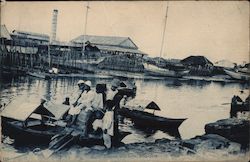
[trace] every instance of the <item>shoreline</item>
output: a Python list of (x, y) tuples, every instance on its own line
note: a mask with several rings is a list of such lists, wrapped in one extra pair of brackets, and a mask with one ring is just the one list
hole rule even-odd
[[(225, 75), (205, 76), (197, 76), (189, 75), (181, 77), (171, 77), (155, 76), (147, 75), (143, 73), (138, 73), (125, 71), (111, 70), (107, 70), (97, 70), (92, 72), (80, 73), (74, 73), (64, 74), (60, 73), (55, 76), (52, 76), (52, 78), (81, 78), (88, 77), (93, 78), (108, 79), (116, 77), (131, 79), (146, 80), (160, 80), (173, 79), (181, 81), (200, 81), (208, 82), (229, 83), (247, 83), (249, 82), (244, 82), (240, 80), (230, 79), (229, 76)], [(32, 76), (28, 74), (33, 71), (31, 71), (27, 69), (21, 68), (10, 68), (12, 69), (8, 69), (8, 71), (3, 71), (3, 73), (9, 73)], [(52, 75), (47, 73), (46, 73), (46, 75)], [(33, 77), (39, 78), (34, 75)], [(3, 69), (7, 67), (2, 67)]]
[[(25, 154), (21, 154), (19, 161), (28, 161), (32, 159), (32, 161), (39, 159), (41, 161), (58, 161), (56, 160), (65, 161), (73, 160), (76, 161), (81, 161), (85, 160), (90, 161), (97, 161), (101, 159), (104, 161), (122, 161), (131, 160), (131, 158), (136, 161), (152, 160), (165, 160), (174, 161), (178, 160), (182, 161), (191, 160), (198, 161), (202, 160), (203, 161), (224, 161), (232, 160), (243, 161), (249, 160), (249, 147), (244, 149), (240, 143), (234, 142), (224, 137), (215, 133), (210, 133), (206, 129), (206, 133), (192, 138), (183, 140), (179, 139), (172, 140), (164, 138), (155, 140), (155, 142), (143, 142), (137, 143), (125, 144), (116, 148), (109, 149), (105, 149), (105, 147), (97, 145), (89, 148), (87, 147), (82, 147), (75, 145), (59, 152), (48, 159), (44, 158), (41, 154), (34, 154), (33, 152), (29, 152)], [(249, 127), (249, 120), (241, 119), (231, 119), (230, 118), (226, 119), (220, 120), (213, 123), (209, 123), (206, 125), (218, 125), (216, 130), (223, 129), (228, 129), (228, 126), (236, 131), (234, 133), (240, 130), (242, 131), (241, 133), (249, 136), (249, 132), (242, 130), (242, 123), (247, 130)], [(223, 128), (223, 124), (227, 123), (227, 127)], [(11, 158), (7, 160), (12, 161)], [(4, 156), (4, 151), (2, 153)], [(235, 134), (231, 134), (232, 136)]]

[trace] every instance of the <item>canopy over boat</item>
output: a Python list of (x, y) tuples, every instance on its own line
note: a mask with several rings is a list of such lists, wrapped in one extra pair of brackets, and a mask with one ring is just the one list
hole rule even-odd
[(57, 120), (61, 119), (64, 114), (68, 111), (70, 107), (67, 105), (60, 104), (56, 104), (51, 102), (46, 102), (45, 104), (44, 102), (44, 107), (53, 114), (55, 120)]
[(21, 98), (16, 100), (15, 100), (10, 103), (3, 111), (1, 115), (1, 116), (17, 120), (21, 121), (25, 121), (28, 118), (34, 113), (42, 115), (51, 116), (53, 117), (53, 115), (50, 111), (46, 109), (41, 107), (40, 105), (40, 101), (35, 100), (31, 101), (26, 99)]
[(160, 111), (161, 110), (157, 104), (153, 101), (151, 102), (145, 107), (146, 109), (159, 110)]
[(56, 120), (60, 119), (69, 109), (69, 106), (63, 105), (62, 104), (58, 105), (57, 105), (50, 102), (46, 102), (43, 107), (39, 100), (29, 100), (21, 98), (13, 101), (5, 108), (1, 114), (1, 116), (21, 121), (25, 121), (26, 120), (30, 117), (32, 118), (36, 118), (40, 119), (42, 114), (44, 116), (50, 117)]

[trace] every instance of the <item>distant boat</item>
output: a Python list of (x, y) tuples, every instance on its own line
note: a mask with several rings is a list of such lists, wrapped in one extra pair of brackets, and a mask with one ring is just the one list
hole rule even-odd
[(245, 72), (239, 71), (236, 72), (236, 71), (224, 69), (225, 73), (227, 74), (232, 78), (237, 80), (248, 81), (250, 80), (250, 74)]
[(44, 79), (46, 78), (46, 76), (44, 72), (32, 72), (30, 71), (26, 73), (30, 76), (39, 78)]
[(189, 72), (189, 70), (172, 70), (158, 67), (158, 66), (150, 64), (145, 63), (144, 66), (145, 73), (149, 75), (155, 76), (170, 77), (181, 77), (188, 74)]
[(50, 72), (38, 71), (28, 71), (27, 74), (31, 76), (43, 79), (50, 79), (58, 77), (58, 70), (57, 68), (53, 68), (48, 71)]

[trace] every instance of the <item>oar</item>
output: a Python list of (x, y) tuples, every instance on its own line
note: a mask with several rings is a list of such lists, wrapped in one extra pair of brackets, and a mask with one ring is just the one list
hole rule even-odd
[(230, 103), (223, 103), (220, 105), (228, 105), (232, 103)]
[[(60, 138), (59, 140), (51, 145), (50, 145), (48, 149), (42, 151), (43, 156), (46, 158), (48, 158), (53, 154), (57, 152), (63, 148), (75, 138), (75, 137), (70, 134), (74, 131), (70, 131), (69, 133), (61, 137)], [(52, 137), (52, 141), (49, 143), (52, 143), (54, 139), (55, 140), (57, 140), (55, 139), (61, 135), (54, 135), (56, 136)], [(64, 141), (65, 140), (67, 141)]]
[(73, 136), (69, 139), (56, 149), (55, 150), (47, 149), (43, 151), (43, 154), (45, 158), (49, 158), (50, 156), (64, 148), (66, 145), (73, 141), (75, 137)]

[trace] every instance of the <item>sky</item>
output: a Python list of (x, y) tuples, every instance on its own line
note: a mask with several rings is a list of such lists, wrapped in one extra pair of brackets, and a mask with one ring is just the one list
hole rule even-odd
[[(162, 39), (167, 5), (168, 5), (167, 20), (163, 46), (163, 57), (168, 59), (173, 58), (182, 59), (191, 55), (203, 55), (213, 62), (226, 59), (234, 62), (241, 63), (244, 61), (249, 62), (249, 1), (168, 1), (170, 2), (162, 1), (122, 1), (118, 2), (112, 1), (89, 1), (90, 8), (88, 13), (87, 22), (86, 35), (118, 36), (129, 37), (133, 40), (140, 50), (154, 57), (160, 56), (161, 43)], [(84, 1), (58, 2), (45, 2), (7, 2), (1, 6), (1, 24), (5, 24), (10, 33), (13, 29), (20, 30), (47, 34), (50, 35), (51, 29), (52, 13), (53, 9), (58, 9), (57, 40), (64, 41), (69, 41), (84, 33), (84, 26), (86, 19), (86, 6), (88, 2)]]

